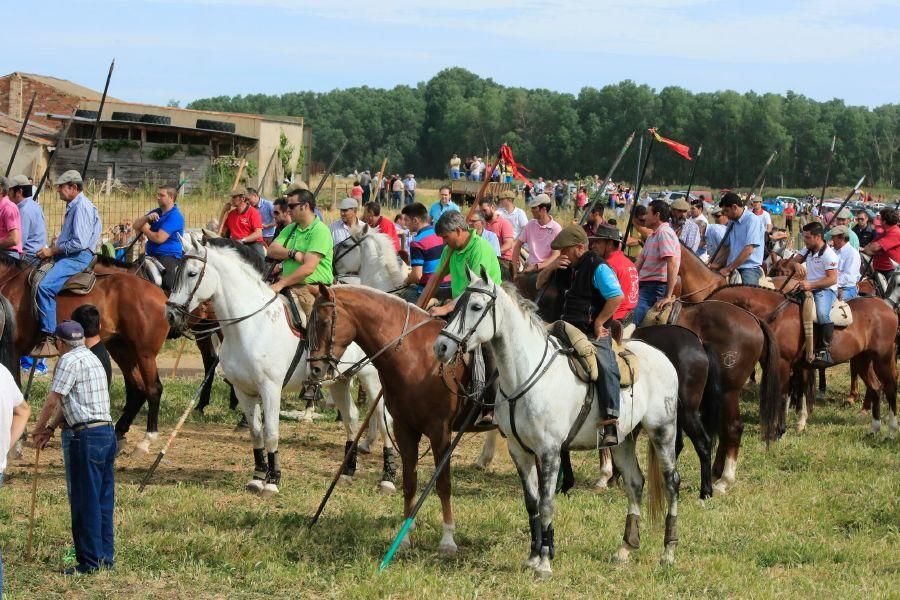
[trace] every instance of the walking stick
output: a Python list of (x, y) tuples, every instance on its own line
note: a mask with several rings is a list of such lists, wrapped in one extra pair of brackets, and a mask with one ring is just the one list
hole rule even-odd
[(143, 491), (150, 479), (185, 422), (202, 390), (212, 377), (219, 361), (218, 355), (213, 360), (205, 377), (197, 391), (190, 401), (175, 427), (169, 436), (166, 443), (145, 475), (139, 488), (139, 493)]
[(359, 441), (363, 433), (367, 430), (369, 422), (383, 396), (383, 388), (370, 407), (363, 421), (360, 426), (356, 435), (350, 446), (345, 453), (342, 463), (338, 468), (328, 488), (307, 528), (310, 529), (316, 524), (336, 486), (344, 469), (349, 461), (352, 454), (356, 449)]
[(33, 531), (34, 527), (36, 500), (36, 495), (39, 467), (41, 449), (39, 446), (36, 451), (32, 482), (31, 499), (29, 525), (27, 539), (26, 556), (31, 558), (32, 552)]
[(22, 139), (29, 121), (36, 97), (36, 91), (32, 96), (21, 126), (19, 133), (17, 137), (6, 169), (5, 176), (8, 177), (10, 173)]
[(35, 357), (31, 357), (32, 362), (31, 366), (29, 370), (29, 374), (25, 390), (23, 394), (23, 398), (26, 402), (29, 400), (35, 372), (37, 364), (40, 359)]
[(400, 544), (407, 534), (424, 502), (436, 484), (438, 478), (449, 462), (450, 457), (476, 416), (481, 410), (481, 403), (472, 401), (472, 406), (463, 423), (440, 462), (436, 467), (432, 477), (421, 493), (419, 498), (408, 517), (407, 517), (377, 569), (378, 574), (388, 567)]
[(344, 149), (349, 141), (345, 139), (339, 149), (335, 154), (313, 193), (313, 197), (317, 197), (320, 191)]
[(831, 218), (825, 223), (824, 227), (827, 231), (833, 221), (850, 200), (859, 190), (865, 180), (866, 176), (864, 175), (847, 195), (842, 203), (838, 208), (833, 214)]
[(821, 215), (827, 187), (831, 167), (834, 155), (836, 142), (836, 135), (834, 135), (827, 164), (825, 177), (823, 183), (822, 192), (818, 207), (818, 213)]

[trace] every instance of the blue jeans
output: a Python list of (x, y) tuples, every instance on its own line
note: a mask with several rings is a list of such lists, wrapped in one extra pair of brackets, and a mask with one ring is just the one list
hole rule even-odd
[(853, 299), (858, 297), (858, 290), (857, 286), (849, 286), (840, 288), (842, 293), (842, 298), (845, 302)]
[(739, 268), (737, 269), (741, 276), (742, 283), (748, 285), (758, 285), (762, 274), (761, 268), (757, 267), (750, 268)]
[(451, 180), (459, 180), (460, 178), (460, 171), (457, 167), (456, 169), (451, 169), (450, 172), (450, 176)]
[(667, 282), (643, 281), (639, 283), (639, 296), (637, 304), (632, 313), (633, 322), (639, 327), (647, 313), (658, 301), (664, 297), (667, 289)]
[[(70, 460), (70, 449), (73, 435), (73, 431), (69, 428), (61, 429), (61, 445), (64, 462), (64, 465), (69, 464)], [(72, 490), (71, 474), (70, 470), (66, 468), (65, 472), (67, 491), (67, 497), (71, 503), (71, 488)]]
[(114, 542), (113, 521), (114, 499), (114, 466), (116, 451), (116, 443), (113, 427), (108, 425), (71, 432), (66, 472), (70, 487), (69, 499), (72, 522), (72, 532), (79, 572), (90, 571), (105, 567), (112, 568), (114, 564)]
[(41, 331), (46, 334), (52, 334), (56, 327), (56, 296), (70, 277), (85, 270), (93, 259), (93, 253), (89, 250), (83, 250), (77, 254), (59, 258), (38, 285), (36, 294), (38, 307), (40, 311)]
[(813, 290), (813, 296), (816, 309), (818, 324), (826, 324), (831, 323), (830, 314), (831, 309), (836, 299), (836, 292), (831, 289)]

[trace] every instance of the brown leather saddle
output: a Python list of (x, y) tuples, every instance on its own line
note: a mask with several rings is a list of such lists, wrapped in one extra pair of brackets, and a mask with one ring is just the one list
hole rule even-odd
[[(61, 294), (66, 293), (73, 295), (82, 296), (90, 294), (96, 282), (97, 277), (93, 270), (97, 260), (96, 254), (85, 270), (70, 277), (65, 283), (59, 293)], [(37, 286), (53, 266), (53, 262), (47, 261), (32, 269), (28, 276), (28, 283), (30, 287), (33, 313), (37, 319), (40, 314), (37, 303), (36, 294)]]

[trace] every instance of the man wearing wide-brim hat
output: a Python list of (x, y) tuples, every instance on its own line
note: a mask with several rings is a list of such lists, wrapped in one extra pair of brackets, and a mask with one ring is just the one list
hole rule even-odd
[(701, 238), (699, 226), (691, 219), (687, 218), (687, 214), (690, 209), (690, 205), (685, 198), (678, 198), (671, 203), (670, 207), (672, 215), (672, 226), (683, 244), (696, 254), (700, 245)]
[(843, 207), (834, 218), (832, 225), (835, 226), (830, 230), (825, 233), (825, 241), (830, 242), (832, 238), (834, 227), (843, 226), (847, 229), (848, 240), (851, 246), (858, 251), (860, 250), (860, 242), (856, 233), (852, 230), (850, 226), (853, 215), (849, 208)]
[(541, 286), (547, 277), (551, 277), (559, 293), (559, 307), (561, 319), (575, 326), (591, 338), (596, 348), (601, 370), (600, 378), (596, 385), (604, 406), (606, 415), (601, 446), (611, 446), (618, 443), (616, 424), (619, 413), (620, 376), (612, 348), (612, 342), (608, 325), (625, 297), (614, 272), (603, 258), (588, 248), (588, 238), (583, 228), (573, 223), (562, 229), (551, 243), (551, 248), (559, 252), (558, 256), (549, 263), (539, 278), (538, 285)]
[(102, 230), (101, 218), (95, 206), (83, 193), (83, 181), (79, 171), (71, 170), (63, 173), (56, 181), (59, 196), (67, 205), (60, 233), (53, 245), (38, 250), (34, 255), (41, 260), (53, 260), (54, 264), (37, 286), (36, 299), (40, 315), (41, 339), (29, 355), (37, 357), (57, 356), (57, 351), (53, 333), (56, 329), (56, 296), (70, 277), (87, 269), (93, 258)]

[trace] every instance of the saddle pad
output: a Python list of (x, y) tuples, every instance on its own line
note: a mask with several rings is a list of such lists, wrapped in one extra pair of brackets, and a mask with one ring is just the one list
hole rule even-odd
[(286, 288), (281, 291), (281, 299), (284, 305), (289, 325), (294, 335), (299, 337), (306, 331), (307, 319), (306, 314), (303, 308), (303, 305), (294, 288)]
[(593, 382), (599, 379), (599, 368), (595, 353), (595, 348), (586, 335), (576, 327), (564, 321), (559, 320), (549, 326), (549, 332), (560, 342), (568, 357), (570, 366), (573, 372), (582, 382)]
[[(836, 300), (833, 304), (830, 313), (830, 318), (835, 327), (847, 327), (853, 324), (852, 312), (848, 303), (841, 300)], [(811, 293), (807, 293), (804, 298), (802, 314), (805, 322), (814, 323), (818, 323), (818, 321), (813, 297)]]
[(669, 304), (661, 311), (654, 310), (651, 306), (640, 325), (644, 326), (668, 324), (672, 324), (677, 321), (682, 305), (681, 300), (677, 300)]
[(766, 275), (764, 275), (759, 278), (758, 286), (763, 288), (770, 289), (776, 289), (774, 283), (771, 278)]
[(613, 351), (615, 355), (620, 377), (620, 387), (624, 388), (633, 386), (636, 381), (638, 376), (637, 364), (637, 356), (625, 347), (613, 340)]

